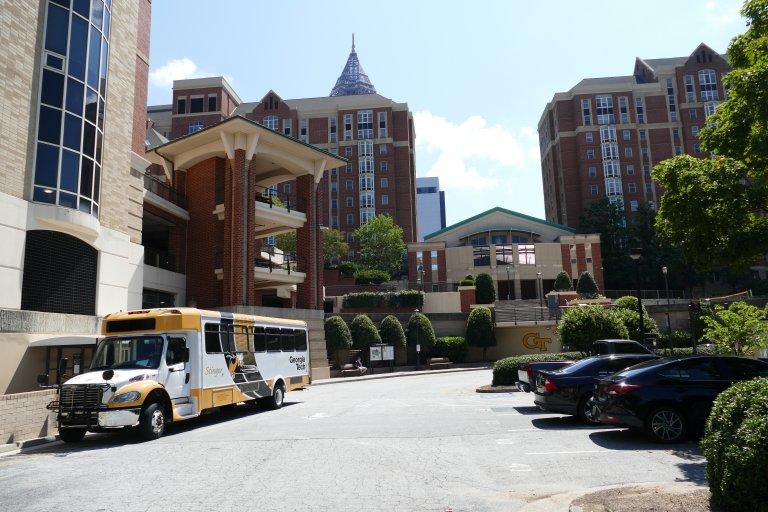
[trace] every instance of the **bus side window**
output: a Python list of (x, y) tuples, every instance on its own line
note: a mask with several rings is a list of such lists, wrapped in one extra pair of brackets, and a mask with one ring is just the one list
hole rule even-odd
[(252, 353), (256, 351), (254, 344), (254, 328), (252, 327), (247, 327), (246, 329), (247, 337), (247, 341), (248, 351)]
[(186, 342), (185, 338), (180, 338), (173, 337), (169, 338), (166, 353), (166, 365), (171, 366), (188, 361), (188, 353), (186, 349)]
[(256, 326), (258, 327), (254, 327), (254, 346), (255, 352), (265, 352), (267, 349), (267, 341), (266, 330), (264, 327), (260, 327)]
[(283, 352), (294, 352), (294, 329), (281, 329), (282, 349)]
[(279, 352), (281, 349), (280, 328), (266, 328), (267, 346), (267, 351), (272, 352)]
[(219, 333), (220, 324), (214, 323), (208, 323), (205, 327), (205, 347), (206, 353), (212, 354), (215, 353), (222, 353), (222, 349), (220, 340)]
[(234, 326), (231, 324), (220, 324), (220, 328), (221, 346), (225, 351), (230, 352), (235, 352), (236, 350), (234, 336)]
[(235, 326), (234, 330), (234, 334), (235, 348), (237, 352), (249, 352), (250, 350), (248, 340), (248, 328), (244, 326)]
[(307, 351), (307, 332), (303, 330), (295, 330), (295, 351)]

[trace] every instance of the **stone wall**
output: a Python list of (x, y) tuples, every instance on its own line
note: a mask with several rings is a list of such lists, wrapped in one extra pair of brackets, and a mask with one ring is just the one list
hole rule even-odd
[(53, 435), (57, 434), (55, 413), (46, 409), (46, 405), (51, 401), (56, 399), (56, 389), (47, 389), (46, 390), (14, 394), (0, 395), (0, 443), (14, 443), (26, 440)]

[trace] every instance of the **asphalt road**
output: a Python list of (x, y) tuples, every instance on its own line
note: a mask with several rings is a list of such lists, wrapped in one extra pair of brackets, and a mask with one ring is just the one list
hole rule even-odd
[(533, 405), (532, 394), (476, 394), (475, 387), (490, 382), (490, 370), (332, 384), (289, 393), (283, 410), (254, 413), (242, 410), (208, 416), (171, 427), (165, 437), (153, 442), (138, 442), (131, 433), (89, 435), (80, 445), (52, 445), (22, 454), (0, 457), (0, 510), (17, 511), (293, 511), (339, 511), (552, 510), (567, 509), (567, 502), (557, 497), (601, 486), (646, 482), (704, 481), (704, 461), (694, 442), (671, 447), (652, 444), (633, 432), (608, 428), (586, 428), (567, 416), (540, 413)]

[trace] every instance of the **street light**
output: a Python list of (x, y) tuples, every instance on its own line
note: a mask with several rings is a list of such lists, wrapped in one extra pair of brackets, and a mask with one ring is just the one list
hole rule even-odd
[(543, 319), (543, 291), (542, 274), (541, 272), (537, 272), (538, 293), (539, 297), (540, 307), (540, 315), (542, 321)]
[[(416, 330), (416, 371), (420, 370), (420, 347), (419, 338), (420, 324), (419, 326), (417, 321)], [(418, 308), (417, 307), (414, 311), (415, 314), (418, 314), (420, 312)]]
[(662, 271), (664, 278), (666, 294), (667, 302), (667, 309), (666, 314), (667, 322), (667, 326), (669, 345), (670, 350), (673, 350), (672, 341), (672, 334), (670, 316), (670, 307), (671, 309), (670, 300), (670, 296), (668, 282), (668, 269), (666, 266), (662, 266)]
[(640, 332), (640, 342), (644, 344), (645, 340), (644, 331), (643, 315), (641, 287), (640, 270), (640, 263), (644, 249), (635, 247), (630, 250), (630, 257), (636, 264), (637, 295), (638, 299), (639, 326)]

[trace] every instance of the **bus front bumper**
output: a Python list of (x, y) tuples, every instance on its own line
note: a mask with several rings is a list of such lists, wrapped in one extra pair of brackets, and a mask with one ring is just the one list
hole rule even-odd
[(135, 426), (139, 424), (140, 408), (124, 408), (126, 409), (103, 410), (72, 410), (59, 412), (59, 422), (62, 427), (76, 427), (92, 429), (105, 428), (113, 428), (131, 426)]
[(121, 409), (104, 411), (98, 413), (98, 423), (100, 427), (106, 427), (104, 428), (114, 427), (135, 426), (139, 424), (140, 408), (134, 408), (130, 409)]

